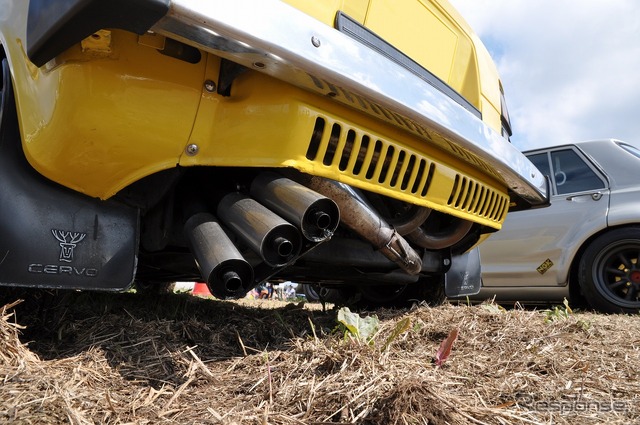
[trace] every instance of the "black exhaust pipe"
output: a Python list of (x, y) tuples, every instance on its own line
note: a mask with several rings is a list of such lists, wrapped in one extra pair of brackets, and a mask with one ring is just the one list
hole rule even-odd
[(251, 184), (250, 193), (252, 197), (268, 208), (299, 227), (304, 237), (313, 242), (321, 242), (331, 237), (335, 231), (340, 221), (340, 213), (337, 204), (332, 200), (294, 181), (272, 172), (265, 172), (256, 177)]
[(189, 218), (185, 224), (184, 231), (201, 273), (211, 293), (215, 296), (222, 299), (243, 297), (253, 286), (253, 269), (227, 236), (214, 216), (208, 213), (198, 213)]
[(286, 221), (270, 210), (253, 199), (240, 193), (230, 193), (224, 197), (218, 205), (217, 212), (221, 220), (253, 250), (260, 255), (266, 264), (272, 267), (284, 266), (298, 256), (301, 250), (302, 243), (300, 235), (296, 227)]

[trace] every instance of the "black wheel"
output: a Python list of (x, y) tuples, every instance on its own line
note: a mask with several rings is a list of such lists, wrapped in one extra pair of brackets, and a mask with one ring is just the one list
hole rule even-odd
[(609, 232), (600, 236), (591, 243), (580, 260), (579, 271), (579, 283), (583, 294), (589, 304), (594, 308), (602, 312), (611, 313), (640, 313), (640, 228), (621, 228)]
[(303, 284), (302, 287), (302, 291), (305, 296), (306, 300), (310, 302), (319, 302), (320, 298), (318, 292), (314, 286), (316, 285), (308, 284)]
[(312, 302), (325, 302), (337, 304), (343, 304), (345, 300), (344, 289), (322, 287), (316, 284), (303, 284), (303, 292), (307, 301)]
[(135, 281), (134, 286), (137, 292), (146, 295), (159, 295), (173, 293), (175, 286), (175, 282), (164, 282), (142, 281)]
[(397, 308), (409, 307), (415, 304), (425, 304), (431, 306), (437, 306), (442, 304), (446, 299), (444, 283), (444, 276), (421, 277), (418, 282), (406, 285), (363, 285), (359, 287), (360, 298), (357, 303), (359, 307), (371, 308), (384, 307), (399, 307)]

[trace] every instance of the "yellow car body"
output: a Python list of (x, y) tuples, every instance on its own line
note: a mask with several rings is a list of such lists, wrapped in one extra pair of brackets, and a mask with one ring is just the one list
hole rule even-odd
[[(296, 170), (304, 176), (327, 179), (381, 198), (426, 209), (473, 226), (475, 237), (461, 249), (465, 252), (489, 233), (500, 229), (508, 210), (546, 204), (545, 179), (508, 141), (510, 130), (498, 74), (486, 50), (454, 9), (445, 0), (391, 0), (255, 1), (135, 0), (130, 8), (126, 2), (32, 0), (18, 2), (0, 1), (0, 43), (9, 68), (16, 104), (22, 150), (30, 166), (43, 177), (83, 196), (111, 202), (121, 201), (132, 187), (170, 170), (216, 170), (216, 177), (231, 181), (237, 173), (251, 174), (260, 171)], [(144, 233), (147, 209), (138, 207)], [(282, 271), (280, 267), (262, 275), (271, 277)]]

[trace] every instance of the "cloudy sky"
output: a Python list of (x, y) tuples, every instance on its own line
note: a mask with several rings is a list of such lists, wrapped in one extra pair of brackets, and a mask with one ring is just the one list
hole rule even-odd
[(466, 19), (486, 45), (498, 67), (503, 83), (514, 132), (513, 143), (521, 150), (594, 138), (618, 138), (640, 146), (640, 0), (449, 0)]

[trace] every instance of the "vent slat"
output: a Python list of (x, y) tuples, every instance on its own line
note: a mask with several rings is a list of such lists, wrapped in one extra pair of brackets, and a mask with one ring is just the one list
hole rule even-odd
[(459, 209), (463, 199), (467, 193), (468, 188), (467, 187), (468, 181), (466, 177), (463, 177), (461, 181), (460, 189), (454, 206)]
[(372, 161), (374, 156), (375, 148), (376, 143), (369, 140), (369, 142), (367, 145), (366, 153), (362, 164), (362, 170), (366, 170), (365, 173), (365, 178), (368, 173)]
[(382, 184), (387, 178), (391, 163), (395, 153), (395, 150), (393, 146), (385, 144), (381, 153), (382, 160), (378, 162), (378, 165), (374, 174), (378, 176), (378, 183)]
[(345, 171), (350, 169), (353, 173), (358, 157), (357, 152), (361, 150), (362, 138), (358, 134), (354, 132), (353, 144), (350, 152), (350, 156), (347, 158), (348, 162), (345, 168)]
[(429, 171), (426, 179), (421, 183), (420, 194), (422, 197), (426, 197), (431, 184), (432, 179), (435, 172), (435, 165), (436, 164), (432, 163), (429, 166)]
[[(433, 179), (436, 174), (436, 163), (416, 152), (394, 143), (363, 132), (355, 127), (351, 127), (324, 117), (317, 117), (312, 136), (307, 147), (306, 158), (323, 166), (336, 169), (355, 178), (375, 183), (387, 188), (404, 192), (426, 200)], [(448, 200), (445, 204), (462, 212), (498, 222), (502, 221), (508, 210), (509, 200), (506, 196), (481, 182), (462, 174), (455, 174)], [(471, 159), (475, 159), (473, 155), (463, 152), (457, 152)], [(411, 122), (404, 121), (404, 125), (411, 126)], [(385, 115), (386, 111), (380, 110)]]
[(403, 162), (398, 173), (398, 182), (399, 180), (401, 186), (403, 186), (404, 178), (405, 174), (410, 163), (410, 158), (406, 158), (406, 154)]
[(425, 179), (424, 179), (426, 163), (425, 159), (420, 159), (418, 167), (416, 167), (416, 171), (414, 176), (412, 176), (412, 181), (413, 183), (411, 187), (411, 193), (415, 194), (419, 193), (419, 189), (423, 183)]

